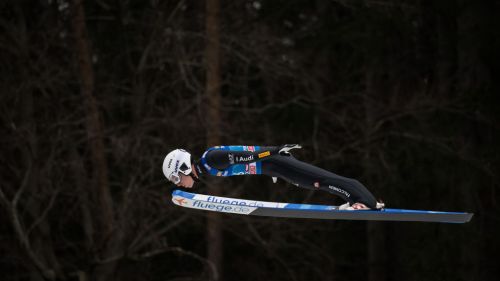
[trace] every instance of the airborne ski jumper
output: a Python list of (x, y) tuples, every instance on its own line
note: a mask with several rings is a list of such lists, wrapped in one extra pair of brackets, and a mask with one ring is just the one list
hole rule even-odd
[(344, 199), (347, 203), (340, 206), (319, 205), (258, 201), (199, 194), (178, 190), (172, 191), (172, 202), (178, 206), (206, 211), (227, 213), (243, 215), (317, 219), (393, 221), (408, 221), (450, 223), (466, 223), (472, 218), (473, 214), (464, 212), (450, 212), (385, 208), (384, 204), (377, 202), (372, 194), (359, 181), (341, 176), (309, 164), (299, 161), (290, 154), (290, 150), (302, 147), (298, 145), (284, 145), (279, 147), (257, 146), (220, 146), (209, 148), (199, 160), (193, 161), (190, 153), (182, 149), (177, 149), (169, 153), (165, 158), (163, 164), (163, 172), (167, 179), (180, 187), (191, 188), (199, 178), (206, 176), (266, 175), (272, 177), (274, 183), (279, 178), (303, 188), (327, 191)]
[(183, 149), (177, 149), (170, 152), (165, 158), (163, 164), (163, 172), (166, 178), (178, 186), (191, 188), (200, 177), (209, 176), (266, 175), (272, 177), (274, 183), (279, 178), (302, 188), (325, 191), (340, 197), (348, 203), (338, 207), (342, 210), (357, 210), (380, 209), (384, 207), (383, 203), (378, 203), (373, 195), (365, 186), (355, 179), (347, 178), (298, 160), (290, 154), (290, 150), (302, 147), (296, 144), (278, 146), (216, 146), (205, 151), (199, 160), (193, 161), (191, 154)]

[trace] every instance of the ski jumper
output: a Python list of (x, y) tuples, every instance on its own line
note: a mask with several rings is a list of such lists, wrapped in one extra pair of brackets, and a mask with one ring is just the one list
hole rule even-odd
[(351, 204), (356, 203), (362, 203), (375, 210), (377, 201), (370, 191), (362, 184), (357, 180), (341, 176), (304, 162), (298, 160), (288, 153), (278, 153), (282, 147), (258, 146), (217, 146), (208, 149), (195, 164), (195, 168), (200, 176), (206, 174), (214, 176), (263, 175), (280, 178), (290, 183), (303, 188), (315, 190), (322, 190), (331, 193), (340, 197)]

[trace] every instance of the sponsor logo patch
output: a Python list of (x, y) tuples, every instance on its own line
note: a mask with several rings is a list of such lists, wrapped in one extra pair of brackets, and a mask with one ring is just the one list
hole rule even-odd
[(230, 164), (234, 164), (235, 163), (234, 158), (234, 154), (230, 153), (228, 155), (229, 162)]
[(314, 182), (314, 184), (313, 184), (315, 188), (319, 188), (320, 186), (319, 182)]
[(332, 190), (342, 194), (346, 196), (346, 197), (350, 197), (351, 195), (350, 193), (343, 189), (339, 188), (335, 186), (329, 185), (328, 188)]
[(227, 198), (221, 198), (210, 196), (208, 196), (207, 201), (208, 202), (221, 204), (232, 205), (246, 206), (253, 207), (262, 207), (265, 205), (261, 202), (257, 201), (252, 201), (246, 200), (248, 201), (225, 199)]
[(224, 212), (234, 213), (247, 214), (249, 213), (254, 209), (249, 207), (237, 205), (226, 205), (214, 203), (199, 201), (195, 201), (192, 205), (194, 208), (210, 210)]
[(254, 160), (254, 156), (252, 155), (247, 156), (246, 157), (244, 156), (236, 157), (236, 161), (239, 162), (245, 162), (252, 161)]
[(270, 151), (265, 151), (267, 152), (263, 152), (258, 154), (258, 158), (262, 158), (270, 155)]
[(179, 165), (180, 161), (178, 160), (177, 160), (175, 165), (174, 172), (177, 172), (178, 170)]
[(183, 198), (175, 198), (174, 200), (178, 202), (178, 204), (182, 206), (187, 203), (185, 199)]

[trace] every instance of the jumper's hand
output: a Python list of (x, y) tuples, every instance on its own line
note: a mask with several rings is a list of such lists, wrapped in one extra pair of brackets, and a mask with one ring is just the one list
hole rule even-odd
[(352, 205), (350, 206), (355, 210), (367, 210), (371, 208), (369, 208), (364, 204), (362, 203), (355, 203)]
[(290, 156), (291, 155), (289, 151), (293, 149), (297, 149), (302, 148), (299, 144), (284, 144), (280, 150), (279, 149), (279, 154), (286, 156)]

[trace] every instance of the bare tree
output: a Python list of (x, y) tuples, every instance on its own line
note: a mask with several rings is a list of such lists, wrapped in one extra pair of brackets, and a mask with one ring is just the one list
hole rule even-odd
[[(220, 111), (221, 103), (220, 86), (221, 82), (220, 65), (220, 32), (219, 15), (220, 5), (219, 0), (207, 0), (206, 3), (206, 89), (206, 95), (205, 99), (206, 103), (207, 121), (207, 145), (210, 146), (220, 145), (221, 140), (220, 135), (221, 114)], [(210, 276), (210, 280), (222, 280), (223, 262), (223, 237), (220, 214), (212, 213), (207, 215), (207, 245), (208, 261), (214, 265), (215, 271), (215, 275)], [(209, 188), (211, 194), (219, 194), (221, 191), (221, 187), (217, 186), (216, 181), (211, 181)]]
[[(95, 240), (98, 246), (102, 251), (100, 254), (100, 260), (107, 260), (111, 257), (117, 255), (117, 252), (122, 250), (121, 245), (123, 237), (122, 231), (115, 232), (115, 236), (112, 231), (116, 231), (118, 226), (115, 220), (115, 214), (113, 206), (113, 200), (111, 196), (108, 179), (108, 167), (105, 150), (102, 120), (99, 111), (98, 104), (94, 95), (95, 85), (95, 76), (92, 65), (92, 55), (91, 46), (87, 32), (84, 4), (84, 0), (77, 0), (72, 3), (72, 25), (74, 33), (76, 56), (79, 73), (80, 83), (80, 90), (83, 97), (86, 110), (86, 128), (88, 141), (91, 154), (91, 173), (92, 179), (90, 182), (91, 189), (88, 198), (92, 198), (97, 207), (93, 211), (93, 218), (96, 222), (95, 230), (90, 230), (91, 224), (85, 223), (87, 234), (93, 233), (97, 235)], [(116, 261), (112, 260), (98, 266), (96, 270), (96, 275), (98, 280), (108, 280), (114, 272), (116, 265)]]

